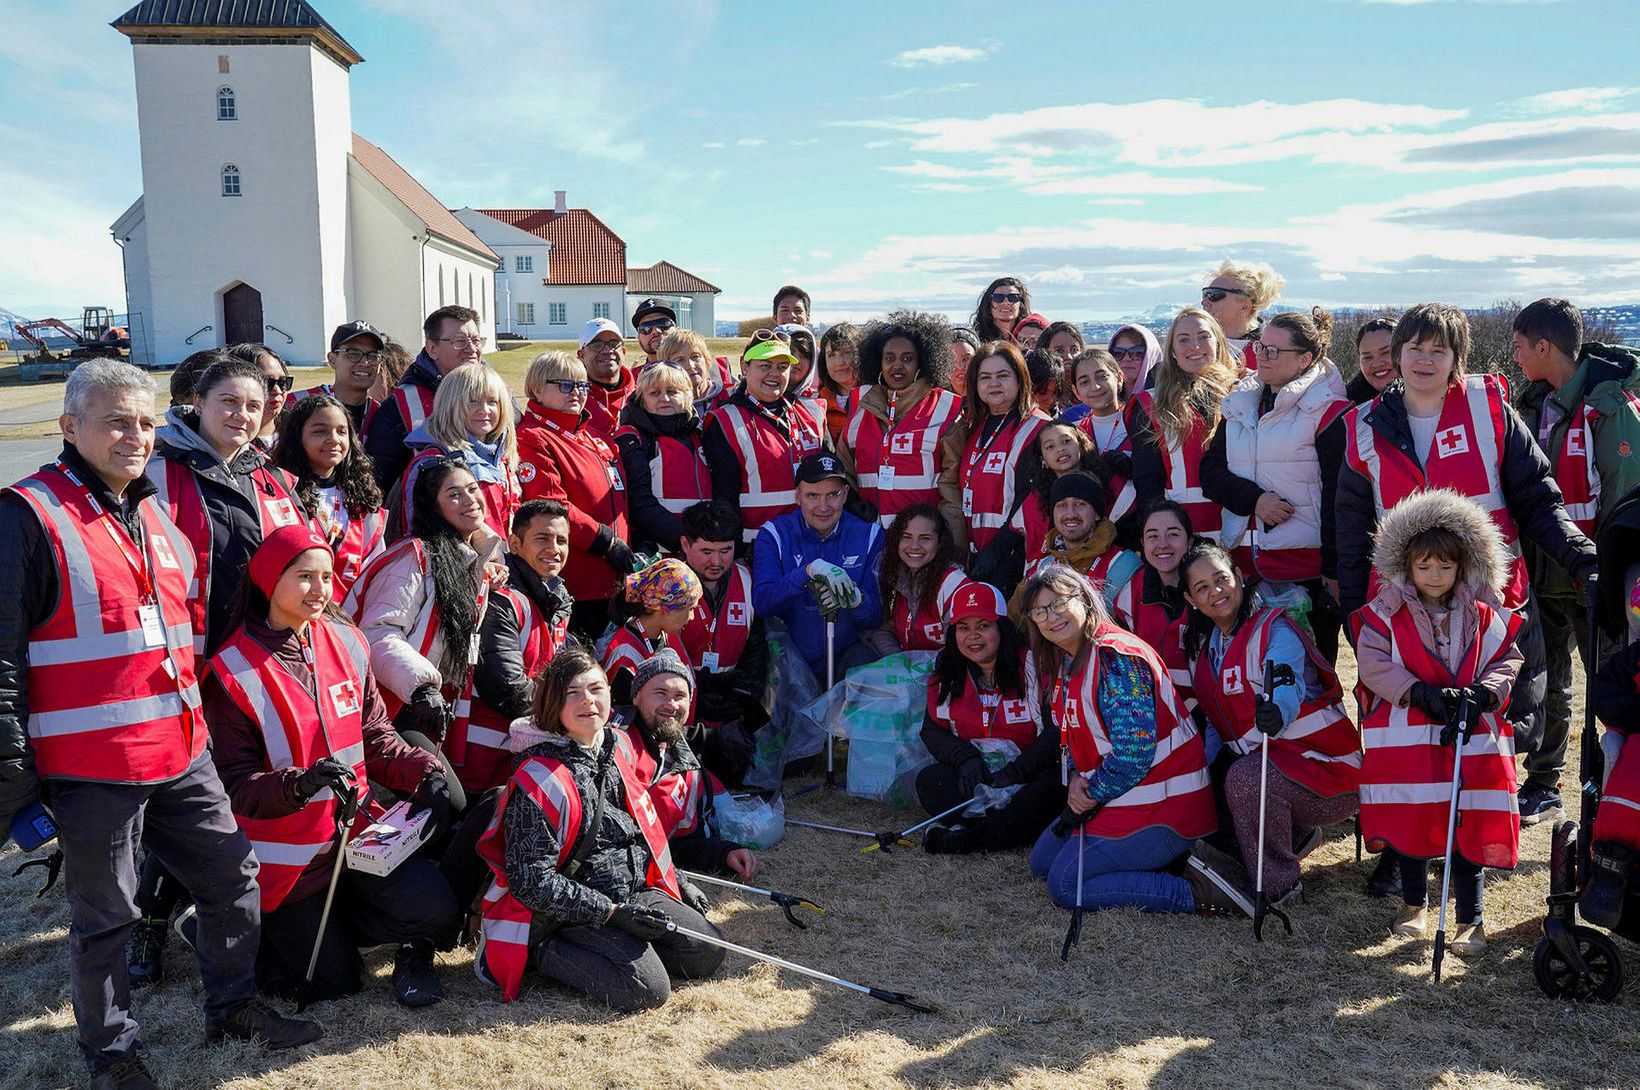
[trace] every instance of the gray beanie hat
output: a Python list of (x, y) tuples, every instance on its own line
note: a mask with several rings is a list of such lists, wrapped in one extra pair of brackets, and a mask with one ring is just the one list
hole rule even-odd
[(691, 693), (694, 693), (695, 683), (692, 670), (672, 648), (665, 647), (637, 666), (631, 690), (634, 695), (650, 681), (663, 674), (674, 674), (684, 679)]

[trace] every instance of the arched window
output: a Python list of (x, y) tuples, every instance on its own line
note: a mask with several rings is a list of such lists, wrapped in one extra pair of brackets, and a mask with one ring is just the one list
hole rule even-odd
[(236, 197), (242, 195), (241, 184), (241, 175), (238, 167), (233, 164), (227, 164), (221, 170), (221, 192), (224, 197)]
[(218, 121), (231, 121), (237, 119), (235, 90), (228, 86), (222, 86), (217, 90)]

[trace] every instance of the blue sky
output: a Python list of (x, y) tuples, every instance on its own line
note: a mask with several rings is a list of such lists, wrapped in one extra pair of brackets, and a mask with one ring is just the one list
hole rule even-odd
[[(1310, 0), (1306, 2), (998, 3), (542, 3), (429, 0), (314, 0), (315, 6), (367, 59), (352, 71), (353, 127), (386, 149), (449, 206), (546, 206), (560, 187), (626, 237), (631, 265), (666, 258), (720, 285), (719, 317), (765, 314), (773, 287), (792, 280), (809, 287), (826, 321), (910, 304), (964, 315), (994, 275), (1020, 274), (1050, 317), (1099, 318), (1192, 300), (1206, 270), (1224, 255), (1267, 260), (1287, 277), (1286, 303), (1401, 304), (1432, 297), (1471, 305), (1561, 293), (1587, 304), (1640, 300), (1640, 5), (1626, 0)], [(106, 228), (141, 191), (129, 43), (106, 24), (124, 10), (119, 1), (9, 0), (0, 63), (0, 306), (34, 316), (105, 302), (123, 310), (119, 259)]]

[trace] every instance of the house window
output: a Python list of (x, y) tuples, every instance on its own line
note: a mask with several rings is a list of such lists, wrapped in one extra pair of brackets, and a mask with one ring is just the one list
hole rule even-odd
[(608, 319), (610, 316), (610, 304), (606, 302), (602, 303), (594, 303), (592, 312), (595, 319), (599, 318)]
[(228, 86), (221, 86), (217, 92), (218, 121), (232, 121), (237, 119), (235, 90)]
[(554, 325), (563, 325), (567, 324), (567, 304), (554, 302), (556, 303), (549, 303), (549, 324)]
[(242, 195), (240, 170), (233, 164), (228, 164), (221, 169), (221, 192), (224, 197), (237, 197)]
[(535, 307), (534, 303), (521, 302), (516, 304), (517, 312), (517, 324), (526, 326), (535, 324)]
[(533, 273), (533, 255), (516, 255), (514, 261), (514, 273)]

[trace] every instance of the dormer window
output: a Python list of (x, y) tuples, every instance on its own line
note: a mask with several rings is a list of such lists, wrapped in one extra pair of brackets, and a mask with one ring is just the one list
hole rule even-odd
[(224, 197), (237, 197), (242, 194), (241, 185), (241, 175), (238, 167), (233, 164), (226, 164), (221, 171), (221, 192)]
[(232, 121), (237, 120), (236, 99), (234, 90), (228, 86), (222, 86), (217, 90), (218, 121)]

